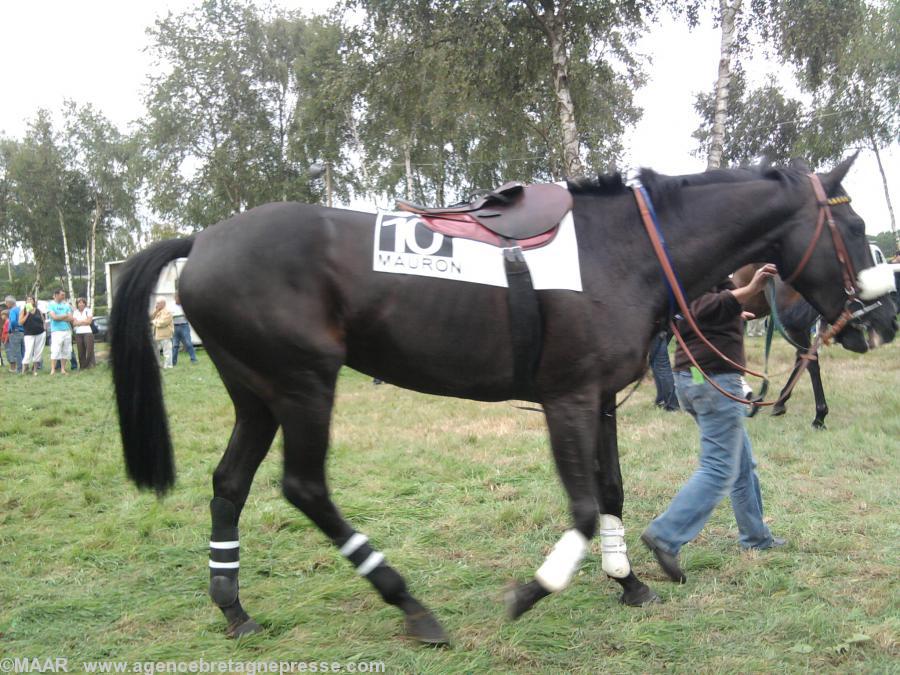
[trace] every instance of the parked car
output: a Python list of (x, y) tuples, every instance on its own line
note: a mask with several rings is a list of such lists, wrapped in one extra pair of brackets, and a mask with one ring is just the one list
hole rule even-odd
[(98, 331), (95, 335), (95, 341), (99, 341), (103, 342), (107, 341), (108, 333), (108, 316), (94, 316), (94, 322), (98, 330)]

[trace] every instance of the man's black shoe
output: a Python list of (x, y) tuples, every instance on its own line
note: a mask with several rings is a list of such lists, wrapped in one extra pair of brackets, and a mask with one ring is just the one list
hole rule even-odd
[(686, 576), (680, 566), (677, 554), (671, 554), (660, 547), (655, 539), (645, 531), (641, 536), (641, 540), (653, 554), (663, 571), (672, 581), (682, 584), (686, 583)]

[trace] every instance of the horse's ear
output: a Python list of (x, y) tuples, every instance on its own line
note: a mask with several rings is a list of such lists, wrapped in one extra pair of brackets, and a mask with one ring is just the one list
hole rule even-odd
[(844, 160), (828, 173), (820, 176), (823, 187), (827, 196), (834, 196), (835, 192), (853, 164), (859, 153), (858, 149), (854, 154)]

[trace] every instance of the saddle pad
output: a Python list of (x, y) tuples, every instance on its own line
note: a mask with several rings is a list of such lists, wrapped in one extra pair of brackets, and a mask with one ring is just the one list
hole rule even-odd
[[(507, 287), (502, 247), (469, 239), (449, 236), (432, 230), (424, 223), (419, 215), (403, 212), (391, 212), (379, 211), (376, 217), (374, 235), (373, 270), (377, 272), (423, 276), (503, 287)], [(555, 237), (544, 246), (523, 251), (536, 290), (560, 289), (582, 291), (578, 248), (571, 210), (561, 221)]]

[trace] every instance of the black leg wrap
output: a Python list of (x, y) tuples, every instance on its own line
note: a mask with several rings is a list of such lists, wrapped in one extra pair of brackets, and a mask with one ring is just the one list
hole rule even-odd
[(209, 594), (214, 603), (221, 608), (227, 607), (233, 605), (238, 599), (238, 584), (236, 576), (232, 577), (228, 577), (221, 574), (216, 574), (217, 570), (211, 570), (209, 589)]
[(507, 592), (505, 596), (507, 611), (509, 618), (514, 620), (532, 608), (538, 601), (551, 594), (534, 579), (526, 584), (519, 584)]
[(239, 600), (239, 553), (238, 510), (234, 504), (228, 500), (215, 496), (211, 501), (212, 530), (210, 550), (210, 573), (209, 594), (214, 603), (220, 608), (229, 623), (226, 631), (227, 637), (236, 638), (258, 632), (260, 628), (243, 609)]
[(210, 550), (210, 576), (209, 593), (213, 601), (220, 607), (225, 608), (234, 604), (238, 597), (238, 578), (239, 548), (235, 545), (238, 540), (237, 510), (232, 502), (215, 496), (211, 501), (212, 530)]

